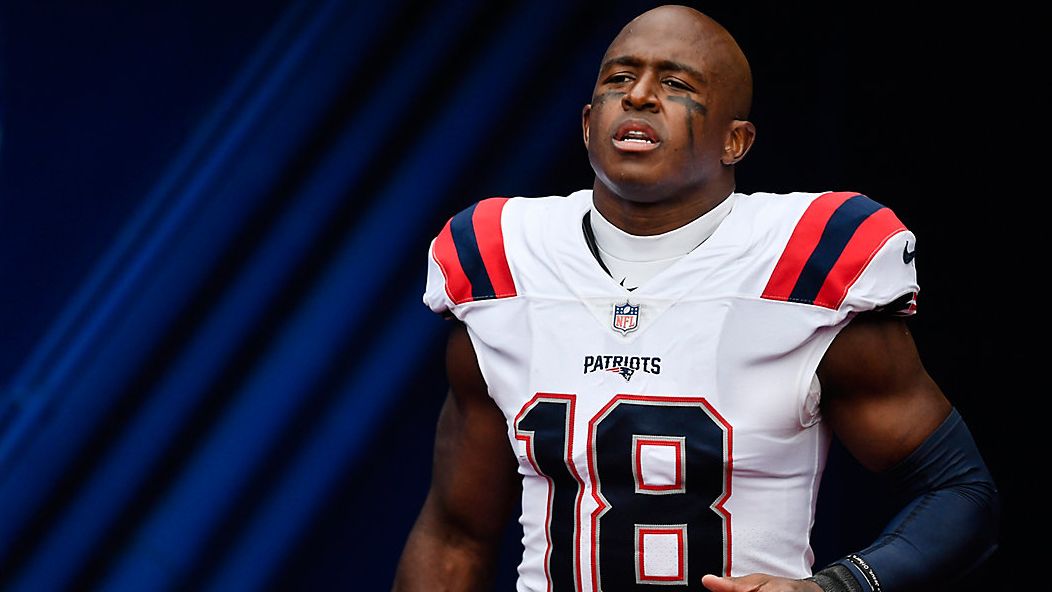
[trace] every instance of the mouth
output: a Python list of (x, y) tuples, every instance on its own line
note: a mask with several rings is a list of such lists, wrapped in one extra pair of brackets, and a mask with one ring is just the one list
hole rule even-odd
[(625, 152), (645, 152), (654, 150), (660, 146), (661, 141), (657, 133), (651, 126), (644, 122), (637, 120), (633, 121), (627, 121), (618, 126), (612, 136), (612, 143), (617, 150)]

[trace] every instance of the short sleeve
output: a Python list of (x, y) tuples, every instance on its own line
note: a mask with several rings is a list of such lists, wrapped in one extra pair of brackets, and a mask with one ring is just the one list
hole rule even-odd
[(434, 254), (436, 238), (432, 240), (428, 251), (426, 284), (423, 299), (424, 304), (434, 312), (443, 316), (451, 316), (454, 304), (446, 291), (446, 280), (440, 265)]
[(912, 314), (918, 289), (911, 245), (915, 243), (914, 235), (889, 208), (864, 195), (852, 192), (830, 192), (818, 196), (811, 201), (796, 222), (791, 235), (785, 245), (771, 275), (763, 294), (764, 298), (814, 305), (844, 313), (893, 308), (899, 314)]
[(919, 290), (915, 259), (916, 239), (913, 232), (905, 229), (890, 236), (873, 255), (861, 274), (849, 290), (845, 305), (856, 311), (879, 310), (902, 316), (915, 315)]
[(427, 285), (425, 289), (424, 301), (434, 312), (445, 315), (451, 313), (458, 316), (458, 308), (464, 304), (516, 296), (517, 292), (506, 252), (502, 223), (502, 215), (508, 198), (494, 197), (479, 201), (451, 217), (429, 246)]

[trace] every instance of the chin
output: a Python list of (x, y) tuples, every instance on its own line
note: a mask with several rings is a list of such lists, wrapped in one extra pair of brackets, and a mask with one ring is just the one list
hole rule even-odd
[(610, 192), (624, 200), (639, 203), (654, 203), (664, 200), (672, 193), (661, 176), (652, 174), (643, 174), (639, 171), (627, 170), (623, 168), (607, 173), (593, 166), (599, 182), (607, 188)]
[(653, 180), (647, 179), (624, 178), (616, 182), (603, 182), (612, 192), (623, 200), (638, 203), (655, 203), (663, 201), (671, 197), (671, 192), (660, 183)]

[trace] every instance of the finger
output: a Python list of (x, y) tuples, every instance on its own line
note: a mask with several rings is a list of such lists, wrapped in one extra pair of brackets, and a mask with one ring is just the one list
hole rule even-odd
[(731, 578), (721, 577), (709, 574), (707, 574), (702, 577), (702, 585), (712, 592), (738, 592), (739, 588), (733, 581)]

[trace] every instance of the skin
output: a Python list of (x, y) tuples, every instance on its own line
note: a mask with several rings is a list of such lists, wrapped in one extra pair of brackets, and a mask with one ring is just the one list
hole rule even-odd
[[(593, 201), (603, 216), (630, 234), (655, 235), (677, 228), (707, 212), (724, 200), (734, 190), (734, 165), (746, 155), (755, 137), (755, 126), (746, 119), (751, 101), (751, 76), (746, 59), (731, 36), (721, 26), (694, 9), (668, 5), (645, 13), (628, 24), (610, 45), (603, 58), (591, 102), (582, 111), (583, 138), (595, 176)], [(620, 126), (631, 121), (651, 126), (660, 143), (648, 152), (626, 152), (617, 148), (613, 139)]]
[[(584, 141), (596, 176), (593, 192), (594, 204), (607, 219), (630, 234), (651, 235), (679, 228), (724, 201), (734, 189), (734, 165), (746, 155), (755, 137), (755, 127), (746, 120), (751, 99), (751, 79), (747, 63), (736, 43), (720, 25), (693, 9), (667, 5), (644, 13), (626, 26), (606, 51), (590, 105), (584, 106), (582, 121)], [(465, 327), (457, 322), (447, 343), (447, 369), (451, 387), (438, 422), (432, 484), (422, 510), (409, 537), (397, 571), (394, 590), (485, 590), (490, 582), (497, 549), (521, 486), (504, 416), (490, 397)], [(924, 368), (914, 342), (903, 320), (874, 313), (857, 316), (838, 334), (819, 365), (823, 417), (848, 450), (866, 467), (877, 472), (891, 467), (919, 446), (949, 414), (952, 406)], [(816, 583), (761, 574), (723, 578), (708, 574), (701, 582), (711, 592), (822, 592)], [(661, 141), (655, 149), (640, 152), (619, 150), (613, 139), (618, 128), (628, 120), (645, 123)]]
[(489, 589), (497, 549), (517, 497), (521, 492), (521, 483), (517, 474), (517, 461), (508, 442), (504, 416), (489, 395), (465, 326), (457, 322), (448, 339), (446, 364), (450, 388), (437, 423), (432, 484), (421, 512), (410, 534), (397, 570), (394, 591), (468, 591)]

